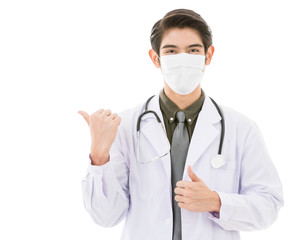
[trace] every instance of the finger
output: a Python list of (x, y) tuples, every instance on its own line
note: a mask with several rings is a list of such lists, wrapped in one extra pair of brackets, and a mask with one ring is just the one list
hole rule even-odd
[(99, 109), (99, 110), (94, 113), (96, 114), (100, 114), (105, 110), (103, 109)]
[(176, 195), (174, 199), (175, 199), (175, 201), (179, 202), (184, 203), (185, 201), (184, 197), (180, 195)]
[(191, 181), (187, 181), (181, 180), (183, 181), (178, 181), (176, 184), (177, 188), (178, 187), (184, 188), (190, 185)]
[(185, 204), (180, 202), (179, 201), (178, 206), (181, 208), (185, 208)]
[(114, 113), (109, 116), (112, 120), (113, 120), (117, 118), (118, 116), (118, 114), (116, 113)]
[(191, 166), (189, 165), (187, 169), (188, 174), (191, 179), (193, 182), (197, 182), (200, 181), (199, 177), (193, 172)]
[(105, 110), (101, 113), (101, 114), (105, 116), (110, 116), (111, 114), (111, 110), (107, 109)]
[(176, 187), (174, 190), (175, 193), (179, 195), (184, 195), (184, 188)]
[(121, 117), (118, 117), (117, 119), (118, 123), (117, 121), (118, 127), (120, 125), (121, 121)]
[(183, 197), (190, 197), (194, 195), (194, 189), (190, 187), (185, 187), (187, 188), (175, 188), (174, 193), (175, 191), (175, 195), (176, 194)]
[(102, 114), (103, 111), (104, 113), (104, 109), (100, 108), (102, 109), (97, 110), (99, 111), (93, 112), (93, 115), (92, 113), (91, 117), (96, 116)]
[(88, 125), (89, 125), (89, 114), (86, 112), (82, 111), (78, 111), (79, 114), (83, 116)]

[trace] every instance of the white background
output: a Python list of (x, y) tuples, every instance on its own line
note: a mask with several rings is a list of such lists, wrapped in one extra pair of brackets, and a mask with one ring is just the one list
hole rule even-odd
[(212, 63), (207, 69), (202, 85), (203, 89), (220, 104), (233, 108), (256, 121), (264, 137), (267, 146), (283, 182), (285, 202), (278, 219), (270, 228), (261, 231), (241, 233), (243, 239), (277, 239), (281, 238), (294, 239), (293, 227), (294, 203), (294, 122), (294, 61), (295, 47), (293, 1), (248, 0), (244, 1), (230, 0), (152, 1), (78, 1), (74, 0), (22, 1), (0, 1), (0, 108), (1, 112), (0, 137), (0, 239), (119, 239), (124, 221), (113, 228), (104, 228), (95, 224), (85, 210), (82, 201), (81, 182), (85, 175), (90, 147), (90, 133), (85, 120), (76, 111), (82, 110), (92, 113), (100, 108), (109, 108), (117, 112), (136, 106), (161, 89), (163, 84), (160, 71), (154, 67), (148, 55), (150, 31), (154, 23), (171, 10), (178, 8), (189, 8), (201, 14), (212, 29), (215, 52)]

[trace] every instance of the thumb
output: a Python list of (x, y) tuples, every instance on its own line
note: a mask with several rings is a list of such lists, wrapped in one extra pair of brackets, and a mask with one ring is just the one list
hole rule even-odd
[(83, 116), (88, 125), (90, 124), (89, 121), (89, 114), (86, 112), (82, 111), (78, 111), (79, 114)]
[(191, 166), (189, 165), (187, 169), (188, 169), (187, 172), (188, 170), (188, 174), (192, 181), (195, 182), (201, 181), (201, 180), (192, 170)]

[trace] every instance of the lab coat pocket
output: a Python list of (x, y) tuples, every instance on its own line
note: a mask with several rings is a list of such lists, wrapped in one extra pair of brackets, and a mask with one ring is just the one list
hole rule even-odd
[(211, 185), (213, 189), (211, 189), (217, 191), (230, 192), (235, 192), (237, 188), (238, 184), (238, 181), (236, 172), (236, 162), (232, 160), (227, 162), (225, 162), (227, 163), (223, 166), (219, 168), (211, 168)]
[(223, 170), (235, 170), (236, 166), (236, 162), (232, 160), (230, 161), (225, 162), (225, 165), (224, 166), (219, 169), (222, 169), (223, 167)]

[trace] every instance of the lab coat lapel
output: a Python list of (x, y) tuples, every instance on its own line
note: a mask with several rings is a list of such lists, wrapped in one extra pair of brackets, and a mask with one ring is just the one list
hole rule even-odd
[[(208, 96), (206, 96), (203, 105), (202, 109), (199, 114), (192, 137), (188, 151), (187, 157), (184, 170), (183, 177), (184, 180), (189, 180), (189, 176), (187, 174), (187, 166), (189, 165), (193, 166), (199, 158), (208, 147), (215, 139), (219, 135), (220, 131), (216, 128), (215, 124), (220, 122), (221, 118), (216, 109), (214, 105)], [(159, 131), (159, 125), (155, 117), (151, 114), (147, 114), (142, 117), (143, 126), (141, 130), (152, 146), (158, 153), (159, 155), (163, 154), (164, 149), (166, 149), (166, 142), (164, 141), (166, 132)], [(148, 110), (155, 111), (158, 115), (162, 123), (164, 130), (165, 127), (163, 118), (159, 103), (159, 93), (149, 102)], [(164, 167), (164, 168), (169, 180), (171, 177), (171, 168), (170, 152), (163, 158), (156, 161), (161, 161)]]
[[(152, 146), (157, 152), (159, 156), (164, 154), (167, 152), (169, 153), (164, 157), (156, 161), (161, 161), (164, 167), (166, 173), (168, 177), (169, 180), (171, 176), (171, 172), (170, 149), (170, 145), (169, 141), (167, 137), (165, 126), (161, 110), (160, 109), (159, 98), (159, 94), (158, 94), (153, 97), (148, 106), (148, 110), (151, 110), (157, 113), (161, 121), (164, 131), (159, 126), (159, 124), (153, 114), (147, 114), (142, 117), (142, 120), (143, 126), (141, 129), (142, 132), (148, 140), (149, 142)], [(154, 164), (152, 163), (147, 163), (150, 164)]]
[(183, 177), (184, 180), (188, 180), (190, 179), (187, 173), (187, 166), (189, 165), (193, 166), (195, 164), (202, 154), (219, 134), (220, 131), (216, 128), (215, 124), (221, 120), (221, 118), (217, 110), (211, 100), (208, 96), (206, 96), (203, 105), (202, 109), (199, 114), (194, 130), (188, 151), (187, 157), (184, 170)]

